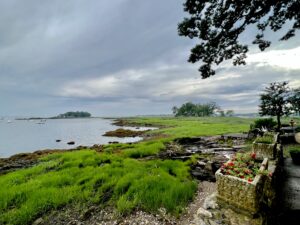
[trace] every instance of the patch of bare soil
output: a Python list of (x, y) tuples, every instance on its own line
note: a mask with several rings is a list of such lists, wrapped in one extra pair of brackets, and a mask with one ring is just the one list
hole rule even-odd
[(146, 132), (150, 130), (140, 131), (138, 131), (126, 129), (118, 128), (120, 129), (117, 129), (113, 131), (109, 131), (104, 134), (103, 135), (103, 136), (116, 137), (121, 137), (119, 138), (126, 137), (135, 137), (143, 135)]
[(115, 119), (113, 123), (112, 124), (112, 125), (121, 126), (121, 127), (124, 126), (129, 126), (142, 127), (140, 126), (147, 127), (166, 127), (164, 126), (163, 126), (155, 124), (156, 125), (149, 123), (141, 123), (143, 124), (139, 123), (133, 122), (129, 120), (117, 119)]

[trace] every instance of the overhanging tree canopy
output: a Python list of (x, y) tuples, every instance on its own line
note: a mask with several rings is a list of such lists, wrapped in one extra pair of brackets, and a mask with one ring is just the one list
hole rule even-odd
[(208, 78), (216, 73), (212, 68), (213, 65), (218, 65), (225, 60), (233, 59), (233, 65), (246, 65), (245, 60), (248, 49), (247, 45), (239, 43), (238, 37), (244, 32), (246, 27), (252, 24), (256, 24), (258, 29), (258, 33), (253, 43), (258, 45), (261, 51), (270, 46), (271, 42), (264, 39), (264, 30), (269, 27), (274, 32), (280, 30), (287, 21), (292, 21), (291, 26), (285, 35), (280, 38), (280, 40), (287, 40), (295, 35), (295, 31), (300, 28), (300, 0), (281, 0), (279, 1), (273, 0), (208, 0), (204, 1), (200, 0), (187, 0), (184, 4), (184, 10), (190, 14), (190, 17), (184, 19), (178, 26), (179, 35), (191, 38), (199, 38), (200, 42), (192, 49), (188, 62), (195, 63), (201, 60), (204, 64), (199, 68), (202, 78)]

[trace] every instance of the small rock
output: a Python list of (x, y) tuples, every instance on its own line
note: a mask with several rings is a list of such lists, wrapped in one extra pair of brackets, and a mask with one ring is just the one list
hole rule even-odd
[(33, 225), (39, 225), (43, 223), (43, 219), (41, 218), (39, 218), (33, 222)]
[(208, 221), (210, 225), (218, 225), (218, 223), (213, 220), (209, 219)]
[(57, 139), (56, 142), (61, 142), (61, 140), (59, 139)]
[(74, 145), (76, 143), (73, 141), (71, 141), (66, 143), (69, 145)]
[(203, 208), (207, 210), (208, 209), (214, 209), (218, 208), (218, 204), (216, 202), (216, 193), (215, 193), (211, 195), (206, 198), (203, 205)]
[(197, 164), (201, 167), (205, 167), (206, 163), (202, 161), (198, 161)]
[(193, 225), (207, 225), (207, 223), (205, 223), (205, 221), (203, 219), (199, 218), (195, 218), (194, 221)]
[(207, 210), (203, 209), (205, 208), (200, 207), (197, 211), (197, 216), (201, 217), (205, 217), (212, 218), (212, 213)]
[(68, 223), (66, 224), (69, 225), (81, 225), (83, 224), (79, 221), (77, 220), (73, 220)]
[(80, 219), (85, 220), (86, 220), (91, 217), (94, 211), (96, 211), (97, 207), (93, 206), (91, 207), (84, 212), (83, 213), (80, 217)]
[(199, 180), (204, 181), (202, 180), (209, 181), (210, 181), (214, 182), (215, 180), (215, 175), (210, 171), (203, 169), (199, 167), (194, 167), (196, 168), (193, 168), (191, 172), (192, 176), (198, 179)]
[(212, 171), (212, 162), (210, 161), (208, 161), (205, 166), (205, 169), (208, 171)]

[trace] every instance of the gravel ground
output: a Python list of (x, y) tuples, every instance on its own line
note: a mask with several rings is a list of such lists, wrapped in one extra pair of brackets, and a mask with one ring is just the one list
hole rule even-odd
[(83, 210), (78, 206), (75, 208), (70, 208), (66, 207), (56, 211), (54, 211), (49, 214), (48, 215), (38, 219), (32, 225), (187, 225), (191, 224), (195, 217), (197, 213), (198, 208), (202, 206), (204, 201), (206, 197), (212, 194), (216, 189), (215, 183), (205, 181), (199, 183), (197, 193), (193, 202), (186, 208), (185, 213), (182, 214), (180, 218), (176, 218), (172, 216), (166, 214), (165, 209), (159, 209), (157, 214), (153, 215), (142, 211), (136, 211), (130, 215), (123, 217), (116, 214), (112, 207), (108, 207), (104, 209), (96, 206), (91, 206), (87, 209)]

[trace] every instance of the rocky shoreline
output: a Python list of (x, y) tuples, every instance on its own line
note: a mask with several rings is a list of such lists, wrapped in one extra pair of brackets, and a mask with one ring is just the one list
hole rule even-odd
[(103, 149), (103, 145), (98, 145), (96, 144), (92, 146), (79, 146), (75, 148), (69, 149), (50, 149), (40, 150), (30, 153), (20, 153), (12, 156), (8, 158), (0, 158), (0, 175), (20, 169), (27, 168), (31, 167), (35, 165), (39, 162), (39, 159), (50, 154), (76, 151), (84, 149), (89, 149), (101, 152)]
[(113, 125), (122, 127), (126, 126), (133, 127), (154, 127), (161, 128), (165, 127), (165, 126), (154, 124), (156, 125), (149, 123), (144, 123), (142, 124), (134, 122), (124, 119), (115, 119), (112, 124)]

